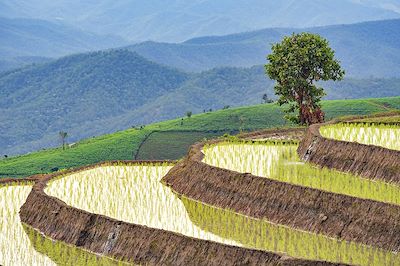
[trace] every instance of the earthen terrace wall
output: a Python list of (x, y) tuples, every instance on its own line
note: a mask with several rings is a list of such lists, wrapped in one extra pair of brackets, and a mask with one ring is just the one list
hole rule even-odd
[[(51, 174), (40, 179), (34, 186), (20, 212), (21, 221), (29, 225), (52, 239), (62, 241), (85, 249), (92, 252), (139, 264), (152, 265), (274, 265), (336, 265), (326, 262), (312, 261), (290, 258), (284, 255), (232, 246), (220, 244), (215, 242), (196, 239), (167, 231), (119, 221), (105, 216), (91, 213), (69, 206), (62, 201), (46, 194), (44, 189), (48, 181), (53, 178), (57, 178), (59, 174)], [(67, 172), (71, 173), (103, 165), (99, 164), (83, 168)], [(142, 163), (154, 163), (152, 162), (138, 162)], [(128, 163), (139, 163), (137, 162), (124, 162)]]
[(400, 206), (333, 193), (277, 181), (262, 177), (255, 176), (249, 173), (241, 173), (208, 165), (202, 162), (204, 156), (202, 152), (203, 142), (192, 146), (186, 158), (171, 169), (162, 181), (177, 193), (208, 204), (222, 208), (227, 208), (242, 214), (258, 218), (266, 219), (272, 222), (311, 232), (323, 234), (332, 237), (349, 241), (354, 241), (396, 252), (400, 250)]
[(382, 147), (367, 145), (351, 142), (341, 141), (322, 137), (319, 130), (324, 124), (317, 124), (309, 127), (305, 136), (300, 143), (298, 150), (298, 154), (303, 160), (325, 167), (336, 169), (342, 171), (350, 172), (368, 178), (385, 180), (383, 181), (396, 183), (400, 185), (400, 151), (387, 149)]

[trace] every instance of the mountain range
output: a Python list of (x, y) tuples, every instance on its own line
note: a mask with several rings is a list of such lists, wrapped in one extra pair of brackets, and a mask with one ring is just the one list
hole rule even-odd
[[(188, 73), (152, 62), (133, 52), (124, 49), (86, 53), (69, 56), (53, 61), (10, 71), (0, 74), (0, 146), (3, 153), (10, 155), (18, 154), (56, 145), (58, 144), (58, 131), (66, 131), (70, 135), (69, 142), (92, 136), (113, 132), (131, 127), (172, 118), (181, 117), (188, 111), (195, 113), (219, 109), (230, 106), (238, 106), (261, 103), (263, 94), (267, 93), (270, 98), (274, 98), (273, 87), (274, 83), (265, 76), (263, 66), (254, 66), (250, 68), (241, 68), (229, 67), (217, 68), (199, 73)], [(350, 79), (337, 83), (332, 82), (321, 84), (327, 89), (328, 99), (395, 96), (400, 94), (400, 79), (371, 79), (365, 80)]]
[(250, 104), (259, 104), (264, 93), (274, 99), (273, 82), (265, 77), (263, 66), (272, 44), (281, 40), (283, 36), (302, 31), (317, 33), (327, 38), (346, 72), (346, 79), (338, 83), (333, 82), (321, 83), (328, 93), (327, 99), (397, 96), (400, 92), (400, 0), (339, 0), (335, 1), (317, 0), (293, 1), (251, 0), (243, 2), (231, 0), (150, 1), (126, 0), (71, 1), (29, 0), (0, 0), (0, 150), (6, 154), (13, 155), (57, 145), (59, 130), (68, 131), (71, 141), (166, 119), (181, 117), (188, 111), (195, 113)]
[(50, 22), (45, 20), (20, 18), (14, 19), (0, 18), (0, 71), (32, 63), (40, 63), (47, 61), (46, 58), (55, 58), (80, 52), (91, 51), (126, 45), (128, 43), (121, 38), (109, 35), (105, 36), (86, 32), (60, 22)]
[(245, 1), (227, 0), (171, 0), (167, 1), (161, 0), (121, 0), (117, 1), (107, 0), (88, 1), (66, 0), (0, 0), (0, 17), (40, 19), (53, 22), (60, 21), (88, 32), (92, 32), (103, 35), (108, 34), (115, 34), (129, 41), (136, 42), (148, 40), (166, 42), (179, 42), (196, 37), (208, 35), (223, 35), (272, 27), (309, 27), (385, 19), (400, 18), (400, 0), (382, 0), (378, 1), (366, 0), (266, 0), (249, 0)]
[[(270, 51), (271, 44), (280, 41), (283, 36), (302, 31), (317, 33), (328, 39), (332, 48), (336, 51), (336, 56), (341, 62), (348, 77), (364, 78), (375, 77), (400, 77), (400, 19), (359, 23), (347, 25), (338, 25), (300, 29), (290, 28), (271, 28), (255, 31), (222, 36), (214, 36), (194, 38), (181, 43), (146, 42), (125, 46), (128, 50), (133, 51), (152, 61), (189, 72), (199, 72), (217, 67), (231, 66), (236, 67), (249, 67), (266, 63), (265, 57)], [(39, 63), (47, 61), (52, 57), (57, 57), (81, 51), (97, 50), (110, 47), (123, 46), (127, 43), (118, 37), (112, 36), (105, 37), (80, 31), (58, 23), (53, 24), (38, 20), (19, 20), (0, 19), (2, 37), (0, 41), (0, 70), (6, 70), (32, 63)], [(50, 37), (45, 36), (50, 31)]]
[(128, 46), (127, 49), (134, 51), (147, 58), (159, 63), (190, 71), (200, 71), (222, 66), (238, 66), (247, 67), (266, 63), (265, 57), (270, 52), (271, 44), (278, 42), (285, 36), (297, 32), (305, 31), (319, 34), (328, 39), (330, 45), (336, 52), (336, 56), (341, 62), (348, 76), (355, 77), (400, 77), (400, 19), (360, 23), (300, 29), (288, 28), (270, 28), (257, 31), (221, 36), (215, 36), (196, 38), (177, 44), (168, 43), (146, 42)]

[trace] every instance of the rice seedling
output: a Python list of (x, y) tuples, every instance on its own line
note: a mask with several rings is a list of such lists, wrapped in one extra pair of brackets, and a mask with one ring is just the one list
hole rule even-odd
[(357, 142), (363, 144), (379, 146), (395, 150), (400, 150), (400, 125), (392, 124), (394, 125), (387, 124), (365, 123), (338, 123), (340, 124), (335, 124), (323, 126), (320, 128), (320, 132), (323, 137), (333, 139), (344, 141), (353, 142)]
[(91, 266), (112, 266), (134, 265), (134, 264), (118, 261), (111, 258), (106, 257), (94, 254), (77, 247), (64, 243), (60, 241), (55, 241), (48, 238), (44, 236), (40, 233), (34, 229), (27, 225), (23, 224), (23, 228), (31, 243), (35, 249), (37, 251), (48, 257), (58, 265)]
[(232, 170), (244, 173), (251, 173), (258, 176), (289, 183), (352, 196), (365, 199), (369, 199), (396, 204), (400, 204), (400, 186), (398, 186), (381, 181), (362, 178), (351, 174), (325, 168), (321, 168), (308, 163), (301, 162), (297, 154), (297, 145), (289, 142), (243, 143), (237, 143), (227, 142), (203, 147), (203, 151), (205, 155), (203, 161), (209, 165)]
[(7, 266), (46, 265), (75, 265), (79, 266), (94, 265), (126, 265), (106, 257), (101, 257), (76, 247), (69, 246), (64, 243), (47, 239), (38, 232), (21, 223), (19, 213), (20, 208), (25, 201), (32, 188), (32, 184), (25, 184), (23, 185), (15, 183), (15, 184), (0, 185), (0, 203), (2, 207), (0, 210), (0, 265)]
[(227, 239), (224, 239), (202, 230), (191, 222), (183, 205), (177, 196), (167, 187), (161, 184), (160, 180), (173, 166), (166, 164), (160, 165), (146, 165), (128, 166), (124, 165), (116, 166), (105, 166), (73, 174), (50, 182), (45, 190), (47, 194), (58, 198), (70, 205), (93, 213), (102, 214), (123, 221), (179, 233), (197, 238), (216, 241), (229, 244), (235, 243)]
[(270, 250), (285, 253), (293, 257), (306, 258), (346, 263), (356, 265), (400, 265), (400, 258), (399, 254), (352, 242), (341, 241), (320, 235), (298, 230), (294, 230), (288, 227), (271, 223), (265, 220), (256, 219), (235, 213), (229, 210), (214, 207), (183, 197), (181, 199), (187, 210), (190, 217), (194, 224), (205, 230), (225, 238), (231, 239), (247, 247), (264, 250)]
[(0, 186), (0, 264), (5, 266), (12, 265), (10, 266), (21, 265), (56, 265), (53, 261), (46, 256), (36, 251), (32, 245), (22, 226), (18, 213), (20, 208), (26, 199), (31, 190), (32, 185), (23, 185), (9, 184)]
[(221, 243), (283, 253), (300, 258), (325, 260), (348, 263), (354, 261), (361, 265), (389, 265), (393, 262), (399, 262), (397, 255), (392, 253), (358, 244), (335, 240), (326, 236), (309, 233), (251, 218), (228, 211), (216, 208), (178, 196), (160, 182), (161, 178), (166, 174), (171, 167), (170, 165), (147, 165), (127, 166), (121, 165), (119, 166), (104, 166), (72, 174), (50, 182), (45, 190), (47, 194), (58, 198), (70, 205), (90, 212), (105, 215), (120, 220), (179, 233), (194, 238), (210, 240)]

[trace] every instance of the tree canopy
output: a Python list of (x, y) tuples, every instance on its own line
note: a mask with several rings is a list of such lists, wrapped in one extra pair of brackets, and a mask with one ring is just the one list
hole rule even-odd
[[(327, 40), (316, 34), (306, 33), (300, 33), (285, 37), (282, 41), (272, 46), (272, 53), (267, 56), (268, 62), (265, 66), (266, 72), (270, 78), (276, 80), (275, 93), (279, 96), (278, 105), (289, 104), (289, 108), (285, 111), (288, 113), (287, 118), (296, 123), (309, 125), (313, 123), (323, 122), (324, 118), (324, 114), (320, 106), (320, 100), (325, 94), (323, 88), (316, 85), (315, 82), (322, 80), (341, 80), (345, 73), (341, 68), (339, 61), (334, 56), (334, 51), (330, 48)], [(299, 114), (296, 116), (290, 115), (297, 110)]]

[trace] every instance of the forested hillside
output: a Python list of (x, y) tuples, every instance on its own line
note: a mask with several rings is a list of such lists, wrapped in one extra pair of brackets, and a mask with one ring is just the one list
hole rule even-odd
[[(98, 52), (74, 55), (40, 65), (32, 66), (0, 74), (0, 148), (6, 154), (16, 154), (56, 145), (59, 141), (58, 132), (62, 130), (69, 133), (68, 141), (73, 142), (80, 139), (153, 122), (184, 116), (187, 111), (197, 113), (231, 107), (262, 103), (262, 94), (266, 93), (270, 98), (274, 98), (273, 82), (267, 79), (262, 65), (249, 68), (236, 68), (230, 67), (218, 68), (196, 74), (190, 74), (151, 62), (136, 54), (125, 50), (113, 50), (105, 52)], [(335, 99), (392, 96), (400, 95), (400, 79), (347, 79), (339, 83), (330, 83), (322, 84), (327, 90), (327, 99)]]
[(1, 95), (0, 99), (1, 127), (0, 147), (7, 152), (26, 151), (26, 149), (18, 150), (18, 145), (30, 141), (29, 150), (37, 149), (57, 140), (57, 131), (66, 130), (72, 135), (71, 139), (78, 137), (88, 136), (102, 132), (107, 125), (103, 125), (100, 120), (122, 114), (128, 110), (132, 110), (178, 87), (189, 78), (187, 74), (152, 63), (133, 53), (125, 51), (113, 51), (111, 52), (98, 52), (71, 56), (60, 59), (54, 62), (38, 66), (33, 66), (19, 70), (3, 73), (0, 77)]

